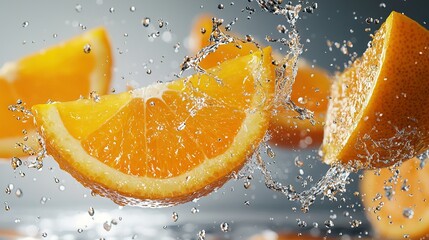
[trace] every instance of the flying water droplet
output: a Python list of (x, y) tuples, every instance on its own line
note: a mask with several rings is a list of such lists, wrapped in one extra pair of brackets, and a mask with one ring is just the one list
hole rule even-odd
[(29, 26), (29, 22), (28, 21), (24, 21), (22, 24), (22, 28), (23, 26), (24, 28), (28, 26)]
[(91, 206), (88, 210), (88, 214), (91, 216), (94, 216), (95, 212), (94, 208), (92, 207)]
[(410, 208), (405, 208), (403, 211), (403, 215), (404, 217), (409, 219), (413, 218), (414, 214), (414, 211)]
[(83, 48), (84, 53), (88, 54), (89, 53), (91, 52), (91, 45), (89, 44), (85, 44)]
[(16, 157), (12, 157), (11, 161), (11, 165), (14, 170), (15, 170), (22, 165), (22, 160), (20, 158)]
[(76, 12), (80, 13), (82, 10), (82, 5), (81, 4), (77, 4), (75, 7)]
[(229, 224), (226, 222), (222, 222), (220, 225), (221, 230), (224, 232), (228, 232), (230, 229)]
[(178, 213), (174, 212), (173, 211), (172, 218), (173, 222), (177, 222), (179, 218), (179, 217)]
[(148, 27), (150, 23), (150, 18), (146, 17), (142, 20), (142, 24), (144, 27)]

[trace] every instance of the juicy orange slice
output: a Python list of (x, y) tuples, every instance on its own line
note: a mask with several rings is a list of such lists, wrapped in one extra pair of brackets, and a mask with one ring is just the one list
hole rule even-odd
[[(296, 103), (301, 105), (314, 113), (315, 125), (311, 124), (309, 120), (301, 120), (297, 118), (297, 113), (282, 106), (277, 106), (274, 114), (270, 122), (270, 131), (271, 137), (270, 141), (276, 145), (290, 148), (297, 147), (305, 148), (311, 146), (317, 146), (322, 142), (323, 134), (324, 122), (331, 82), (329, 74), (322, 69), (311, 66), (303, 60), (298, 61), (298, 69), (294, 84), (292, 87), (291, 99)], [(199, 65), (204, 68), (209, 68), (217, 65), (223, 61), (247, 54), (258, 50), (257, 46), (253, 43), (242, 43), (239, 48), (234, 44), (221, 45), (217, 51), (208, 55)], [(191, 43), (191, 51), (195, 53), (204, 47), (209, 45), (209, 37), (213, 27), (211, 15), (203, 15), (197, 18), (190, 34)], [(277, 59), (281, 59), (280, 54), (273, 54)]]
[(399, 161), (405, 161), (420, 153), (429, 147), (429, 116), (425, 107), (429, 104), (428, 92), (429, 84), (429, 31), (411, 19), (393, 11), (375, 35), (370, 48), (346, 70), (341, 74), (333, 86), (331, 95), (332, 99), (328, 108), (324, 140), (322, 145), (323, 159), (327, 164), (339, 161), (345, 164), (352, 164), (358, 167), (381, 167), (391, 165)]
[(207, 74), (198, 74), (168, 83), (158, 84), (116, 95), (106, 95), (97, 102), (88, 99), (71, 102), (37, 105), (33, 109), (36, 122), (42, 134), (46, 140), (47, 150), (59, 163), (61, 167), (94, 192), (110, 198), (118, 204), (153, 206), (165, 206), (185, 202), (204, 195), (223, 184), (229, 178), (231, 173), (240, 169), (262, 140), (268, 126), (271, 102), (274, 94), (274, 72), (270, 47), (250, 55), (224, 62), (217, 67), (207, 70)]
[(414, 157), (397, 168), (390, 167), (381, 169), (376, 171), (366, 171), (360, 184), (363, 201), (368, 218), (379, 235), (383, 239), (401, 239), (405, 238), (418, 239), (429, 234), (429, 209), (427, 206), (427, 199), (429, 195), (429, 185), (427, 182), (429, 175), (429, 165), (420, 170), (420, 165), (421, 161)]
[[(5, 63), (0, 70), (0, 116), (2, 120), (0, 127), (0, 158), (23, 155), (22, 150), (14, 146), (18, 142), (22, 142), (24, 129), (28, 130), (30, 137), (35, 133), (33, 124), (18, 122), (9, 110), (8, 106), (14, 104), (20, 99), (30, 107), (35, 104), (44, 103), (50, 100), (56, 100), (67, 101), (76, 99), (80, 96), (86, 96), (92, 91), (96, 91), (101, 94), (106, 94), (111, 80), (112, 56), (109, 41), (103, 27), (87, 32), (66, 42), (26, 57), (16, 62)], [(25, 144), (32, 146), (37, 143), (32, 136)]]

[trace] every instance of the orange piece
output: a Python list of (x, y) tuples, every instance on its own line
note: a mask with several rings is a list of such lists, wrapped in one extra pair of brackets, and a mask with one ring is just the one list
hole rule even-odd
[[(364, 176), (360, 184), (363, 201), (368, 218), (372, 224), (377, 234), (383, 239), (401, 239), (405, 238), (418, 239), (429, 234), (429, 209), (427, 205), (427, 201), (429, 194), (429, 185), (427, 182), (429, 175), (429, 166), (426, 165), (423, 169), (419, 169), (421, 161), (415, 157), (396, 168), (392, 167), (369, 171), (365, 171)], [(387, 193), (392, 192), (390, 200)]]
[[(275, 113), (270, 122), (270, 126), (271, 142), (279, 146), (288, 147), (299, 147), (304, 148), (310, 146), (318, 146), (322, 142), (325, 113), (327, 109), (327, 98), (329, 94), (331, 83), (330, 76), (322, 69), (316, 67), (312, 67), (301, 59), (298, 63), (298, 72), (292, 90), (291, 99), (300, 106), (305, 107), (314, 113), (315, 125), (312, 125), (309, 120), (301, 120), (296, 118), (297, 114), (295, 111), (286, 109), (282, 106), (275, 107)], [(243, 43), (239, 49), (233, 44), (221, 45), (217, 51), (208, 55), (199, 65), (204, 68), (210, 68), (228, 59), (247, 54), (251, 52), (259, 50), (254, 43)], [(212, 17), (208, 15), (203, 15), (195, 21), (190, 37), (192, 44), (191, 52), (195, 53), (204, 47), (209, 45), (209, 39), (212, 28)], [(281, 59), (280, 53), (275, 54), (277, 59)]]
[(372, 47), (368, 48), (361, 58), (357, 60), (346, 70), (339, 77), (332, 88), (331, 96), (332, 100), (328, 108), (324, 139), (322, 144), (323, 162), (330, 164), (338, 161), (344, 164), (351, 164), (361, 168), (370, 168), (388, 166), (400, 161), (404, 161), (417, 155), (429, 147), (429, 116), (425, 107), (429, 105), (429, 31), (411, 19), (393, 11), (375, 35), (372, 41)]
[[(96, 91), (101, 94), (107, 93), (111, 79), (112, 57), (110, 45), (106, 32), (102, 27), (87, 32), (66, 42), (26, 57), (16, 62), (5, 63), (0, 70), (0, 116), (2, 120), (0, 127), (0, 158), (6, 158), (23, 155), (22, 149), (15, 147), (16, 142), (23, 142), (23, 129), (27, 129), (30, 139), (25, 143), (31, 146), (36, 146), (35, 130), (32, 122), (23, 123), (17, 120), (12, 112), (8, 110), (8, 106), (16, 103), (19, 98), (29, 107), (35, 104), (45, 103), (49, 100), (67, 101), (76, 99), (81, 96), (86, 96), (92, 91)], [(90, 52), (84, 53), (84, 48), (90, 46)]]
[(168, 83), (157, 84), (116, 95), (106, 95), (97, 102), (88, 99), (71, 102), (38, 105), (33, 108), (35, 120), (46, 141), (48, 153), (56, 159), (61, 167), (94, 192), (110, 198), (115, 202), (122, 205), (167, 206), (189, 201), (207, 194), (230, 178), (231, 173), (240, 169), (260, 143), (268, 127), (271, 102), (274, 94), (274, 68), (271, 62), (271, 48), (225, 62), (216, 67), (208, 69), (206, 74), (198, 74)]

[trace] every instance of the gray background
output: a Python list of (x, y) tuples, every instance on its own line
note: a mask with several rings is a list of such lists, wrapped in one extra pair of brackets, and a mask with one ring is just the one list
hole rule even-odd
[[(338, 214), (334, 222), (340, 230), (354, 234), (369, 230), (359, 204), (359, 199), (350, 194), (357, 190), (356, 182), (352, 183), (346, 195), (347, 203), (334, 203), (324, 200), (318, 201), (309, 214), (304, 215), (292, 209), (299, 206), (286, 200), (284, 196), (267, 190), (261, 182), (261, 177), (256, 171), (251, 189), (245, 191), (242, 180), (231, 181), (225, 186), (209, 196), (201, 199), (197, 202), (166, 209), (119, 208), (108, 200), (98, 197), (91, 197), (90, 192), (61, 170), (52, 159), (48, 159), (42, 171), (23, 169), (27, 176), (23, 178), (7, 164), (0, 165), (0, 190), (12, 183), (16, 189), (21, 188), (24, 194), (21, 198), (0, 191), (0, 204), (6, 201), (12, 210), (6, 211), (0, 210), (0, 229), (15, 229), (21, 232), (37, 236), (44, 232), (48, 233), (48, 238), (79, 239), (106, 237), (121, 239), (130, 238), (135, 234), (148, 239), (182, 239), (195, 238), (198, 231), (204, 228), (210, 234), (240, 239), (264, 229), (285, 230), (297, 228), (296, 218), (307, 220), (309, 227), (300, 231), (318, 232), (310, 229), (312, 222), (318, 222), (324, 232), (323, 221), (333, 214)], [(178, 71), (178, 65), (187, 53), (186, 40), (194, 19), (201, 13), (211, 13), (230, 22), (237, 16), (239, 20), (233, 27), (234, 32), (253, 35), (258, 39), (264, 39), (265, 35), (280, 36), (275, 29), (278, 24), (286, 24), (283, 17), (261, 12), (255, 2), (235, 1), (233, 6), (227, 1), (111, 1), (107, 0), (77, 1), (22, 1), (0, 1), (0, 27), (1, 31), (0, 64), (15, 60), (83, 32), (80, 23), (90, 29), (97, 26), (104, 26), (108, 29), (115, 55), (114, 86), (118, 91), (123, 91), (127, 82), (135, 82), (142, 87), (157, 80), (171, 80)], [(328, 50), (327, 40), (342, 43), (344, 39), (353, 42), (353, 48), (348, 50), (361, 55), (370, 39), (369, 35), (381, 25), (364, 23), (367, 17), (379, 18), (382, 23), (392, 10), (403, 12), (425, 26), (429, 20), (427, 11), (429, 3), (424, 0), (392, 1), (374, 1), (331, 0), (318, 2), (319, 8), (312, 14), (301, 13), (302, 18), (298, 21), (298, 29), (305, 47), (303, 57), (332, 72), (341, 70), (350, 57), (343, 55), (339, 49)], [(306, 162), (305, 174), (317, 179), (326, 172), (327, 167), (318, 162), (316, 150), (285, 150), (274, 148), (277, 156), (270, 166), (279, 181), (296, 185), (297, 168), (292, 163), (296, 155)], [(345, 209), (365, 223), (358, 229), (347, 228), (350, 219), (342, 216)], [(103, 230), (102, 226), (105, 221), (119, 217), (123, 220), (110, 231)], [(164, 41), (161, 37), (152, 41), (148, 37), (149, 33), (160, 31), (161, 35), (171, 33), (171, 41)], [(219, 230), (220, 222), (229, 222), (232, 232), (224, 234)], [(151, 17), (152, 27), (142, 27), (141, 21), (145, 17)], [(158, 30), (157, 20), (161, 18), (169, 23), (167, 27)], [(246, 5), (257, 9), (253, 15), (241, 11)], [(86, 212), (90, 206), (95, 208), (96, 214), (93, 220)], [(173, 211), (179, 213), (179, 221), (175, 223), (170, 219)], [(178, 42), (182, 45), (177, 54), (172, 47)], [(199, 208), (200, 213), (191, 214), (191, 207)], [(42, 197), (50, 198), (44, 205), (39, 202)], [(75, 8), (78, 3), (83, 7), (80, 13)], [(222, 11), (216, 7), (221, 2), (225, 7)], [(151, 75), (146, 74), (147, 67), (153, 71)], [(84, 233), (77, 233), (78, 228), (84, 229)], [(25, 21), (29, 22), (28, 27), (22, 27)], [(129, 11), (131, 6), (137, 9), (133, 12)], [(55, 183), (54, 178), (60, 179), (60, 183)], [(250, 206), (245, 205), (244, 201), (250, 201)], [(61, 191), (59, 186), (64, 186), (65, 190)], [(372, 28), (368, 33), (364, 28)], [(386, 7), (379, 6), (384, 2)]]

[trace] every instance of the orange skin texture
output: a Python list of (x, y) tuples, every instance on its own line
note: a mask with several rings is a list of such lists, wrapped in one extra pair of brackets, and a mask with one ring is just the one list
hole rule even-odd
[[(297, 119), (297, 113), (282, 106), (276, 106), (273, 116), (270, 122), (269, 132), (271, 136), (270, 142), (277, 146), (292, 148), (300, 147), (302, 148), (319, 146), (322, 143), (325, 114), (327, 109), (327, 98), (329, 95), (331, 83), (331, 77), (327, 72), (320, 68), (316, 67), (312, 67), (303, 61), (299, 61), (297, 75), (294, 83), (292, 87), (291, 99), (300, 106), (306, 108), (314, 113), (315, 125), (311, 124), (309, 120), (303, 120)], [(241, 43), (241, 49), (232, 44), (223, 45), (215, 52), (208, 55), (200, 64), (201, 67), (206, 68), (213, 67), (226, 60), (247, 54), (259, 49), (254, 43)], [(191, 32), (191, 37), (193, 45), (191, 45), (191, 52), (195, 53), (204, 47), (209, 45), (209, 39), (212, 27), (212, 17), (209, 15), (202, 15), (196, 19)], [(304, 104), (298, 104), (298, 98), (304, 98)], [(274, 53), (276, 59), (282, 59), (279, 53)], [(201, 33), (201, 29), (205, 29), (205, 33)]]
[[(377, 33), (373, 42), (373, 48), (367, 50), (362, 57), (340, 75), (332, 89), (332, 102), (328, 109), (324, 141), (322, 146), (323, 160), (329, 164), (339, 161), (345, 164), (350, 164), (360, 168), (377, 168), (389, 166), (399, 161), (404, 161), (417, 155), (429, 147), (429, 115), (425, 106), (429, 105), (429, 31), (411, 19), (401, 14), (393, 12)], [(371, 71), (371, 67), (379, 68), (379, 73)], [(383, 62), (378, 62), (383, 55)], [(372, 87), (373, 93), (368, 93)], [(388, 37), (381, 35), (387, 33)], [(346, 133), (350, 133), (348, 139)]]

